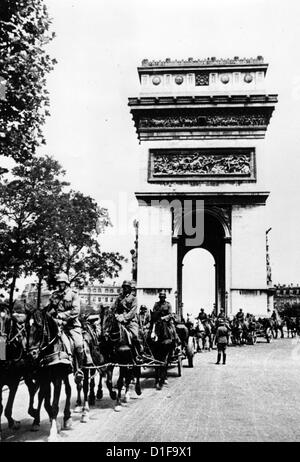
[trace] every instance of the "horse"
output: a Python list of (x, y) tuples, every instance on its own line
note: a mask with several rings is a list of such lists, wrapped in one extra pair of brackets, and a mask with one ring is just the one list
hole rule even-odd
[(12, 413), (13, 405), (17, 390), (24, 373), (25, 338), (25, 331), (24, 324), (26, 316), (23, 314), (11, 313), (7, 304), (1, 304), (0, 319), (0, 441), (2, 438), (1, 417), (3, 412), (2, 395), (3, 386), (8, 386), (9, 393), (4, 413), (7, 419), (9, 428), (17, 431), (20, 427), (20, 422), (16, 420), (12, 417)]
[[(27, 346), (26, 344), (27, 353), (31, 360), (38, 391), (38, 407), (35, 409), (32, 430), (37, 431), (40, 427), (40, 413), (41, 407), (44, 401), (44, 406), (49, 416), (51, 426), (48, 441), (57, 441), (58, 437), (58, 424), (57, 419), (62, 385), (64, 382), (66, 397), (63, 422), (63, 427), (66, 431), (72, 427), (72, 421), (70, 409), (71, 395), (71, 388), (69, 380), (69, 376), (73, 369), (73, 352), (74, 348), (71, 342), (63, 332), (61, 323), (57, 321), (44, 309), (29, 313), (26, 322)], [(51, 384), (53, 384), (53, 395), (51, 391)]]
[(286, 316), (285, 318), (284, 318), (287, 329), (287, 337), (289, 338), (291, 332), (291, 337), (294, 338), (297, 334), (297, 325), (296, 318), (294, 318)]
[(151, 312), (151, 324), (149, 340), (149, 344), (153, 355), (155, 359), (161, 363), (160, 365), (155, 367), (155, 385), (157, 390), (161, 390), (167, 379), (167, 372), (168, 362), (171, 354), (174, 350), (176, 342), (175, 333), (170, 323), (173, 321), (162, 320), (159, 312)]
[[(207, 319), (202, 320), (202, 322), (199, 318), (196, 323), (195, 334), (196, 332), (197, 352), (207, 349), (210, 351), (213, 347), (213, 341), (212, 326), (209, 320)], [(202, 347), (201, 349), (200, 340), (202, 343)]]
[[(118, 321), (113, 313), (109, 313), (105, 321), (105, 326), (104, 339), (101, 346), (104, 348), (106, 358), (111, 361), (112, 365), (108, 368), (109, 374), (107, 377), (107, 385), (110, 391), (112, 388), (112, 375), (114, 364), (119, 364), (119, 376), (117, 382), (117, 391), (115, 411), (118, 412), (122, 409), (121, 399), (123, 386), (125, 386), (125, 391), (124, 402), (128, 403), (130, 399), (130, 394), (129, 389), (131, 381), (135, 378), (135, 391), (138, 396), (140, 396), (142, 392), (140, 383), (141, 371), (141, 367), (137, 365), (135, 360), (136, 354), (133, 346), (131, 333), (126, 328), (126, 326)], [(110, 394), (113, 400), (114, 394)]]
[(244, 329), (243, 322), (240, 320), (236, 318), (235, 317), (232, 321), (231, 328), (232, 333), (231, 335), (232, 343), (235, 345), (239, 345), (240, 347), (243, 343), (243, 337)]
[(272, 330), (273, 338), (277, 339), (278, 337), (278, 332), (279, 330), (281, 335), (280, 338), (284, 338), (284, 335), (283, 328), (285, 324), (284, 320), (283, 320), (278, 314), (274, 320), (273, 318), (273, 326)]
[[(83, 383), (79, 382), (77, 385), (77, 397), (76, 406), (73, 412), (82, 412), (81, 421), (82, 423), (86, 423), (89, 419), (89, 405), (94, 405), (96, 400), (101, 400), (103, 396), (102, 381), (103, 376), (106, 372), (107, 378), (107, 386), (111, 399), (116, 400), (116, 393), (112, 387), (112, 380), (113, 366), (102, 367), (109, 361), (109, 356), (103, 345), (103, 341), (101, 337), (101, 327), (97, 325), (99, 320), (98, 315), (82, 315), (80, 318), (82, 328), (84, 343), (84, 353), (85, 359), (83, 367), (83, 372), (84, 376)], [(98, 372), (99, 376), (99, 382), (96, 396), (95, 394), (95, 377)], [(81, 392), (82, 388), (84, 396), (82, 405)]]

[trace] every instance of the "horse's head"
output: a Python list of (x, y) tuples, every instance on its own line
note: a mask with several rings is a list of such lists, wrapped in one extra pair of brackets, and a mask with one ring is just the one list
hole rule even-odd
[(26, 345), (27, 353), (31, 359), (35, 360), (38, 359), (43, 351), (47, 351), (48, 354), (52, 346), (53, 341), (57, 338), (59, 332), (59, 328), (57, 324), (53, 318), (49, 314), (46, 309), (42, 310), (37, 309), (28, 313), (26, 321), (26, 331), (27, 343)]
[(2, 303), (0, 306), (0, 333), (6, 344), (5, 353), (5, 359), (9, 361), (17, 361), (21, 359), (25, 350), (26, 343), (25, 336), (25, 322), (26, 316), (24, 313), (20, 313), (11, 311), (6, 303)]

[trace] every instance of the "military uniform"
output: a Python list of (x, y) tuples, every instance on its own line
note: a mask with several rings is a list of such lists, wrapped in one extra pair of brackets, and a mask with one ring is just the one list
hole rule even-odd
[(159, 317), (165, 317), (165, 321), (168, 322), (171, 329), (172, 337), (178, 342), (176, 343), (180, 343), (180, 340), (177, 334), (173, 319), (174, 315), (172, 312), (172, 308), (170, 303), (168, 301), (164, 300), (163, 302), (159, 301), (155, 303), (153, 309), (153, 313), (158, 313)]
[(218, 353), (217, 358), (217, 364), (219, 364), (221, 359), (221, 354), (223, 354), (223, 364), (226, 364), (226, 348), (228, 344), (229, 338), (229, 331), (225, 324), (221, 324), (217, 329), (215, 339), (217, 346)]
[(208, 318), (207, 314), (203, 311), (200, 311), (198, 317), (198, 319), (202, 322), (207, 320)]
[(81, 326), (79, 319), (80, 309), (80, 300), (77, 292), (67, 286), (63, 291), (58, 290), (54, 291), (50, 298), (50, 306), (55, 309), (57, 316), (65, 322), (65, 326), (64, 329), (67, 333), (73, 340), (75, 349), (80, 353), (83, 353), (83, 340)]
[(242, 312), (238, 312), (236, 315), (236, 319), (237, 319), (242, 322), (244, 322), (244, 313)]
[(111, 314), (115, 315), (117, 320), (122, 323), (131, 334), (132, 338), (132, 342), (136, 349), (139, 355), (143, 352), (143, 347), (142, 342), (140, 338), (139, 332), (139, 328), (137, 312), (137, 298), (131, 293), (126, 294), (122, 294), (118, 296), (114, 304), (110, 309)]

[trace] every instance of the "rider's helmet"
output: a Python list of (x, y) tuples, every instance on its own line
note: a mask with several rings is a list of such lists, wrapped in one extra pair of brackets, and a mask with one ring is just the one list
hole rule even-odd
[(65, 273), (61, 273), (56, 277), (56, 281), (57, 283), (61, 282), (65, 282), (68, 286), (70, 283), (68, 277)]
[(164, 290), (160, 290), (159, 292), (159, 296), (165, 296), (166, 298), (166, 291)]
[(147, 311), (147, 309), (146, 305), (141, 305), (140, 307), (140, 311), (143, 312)]
[(131, 281), (125, 280), (124, 280), (122, 284), (122, 287), (128, 287), (132, 288), (132, 284)]

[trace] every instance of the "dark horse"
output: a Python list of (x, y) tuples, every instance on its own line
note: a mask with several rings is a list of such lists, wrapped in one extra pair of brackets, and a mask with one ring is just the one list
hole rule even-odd
[(19, 429), (21, 423), (12, 418), (12, 410), (15, 397), (21, 379), (22, 379), (24, 372), (25, 348), (25, 329), (24, 324), (26, 316), (21, 314), (11, 314), (6, 304), (1, 304), (0, 319), (0, 441), (2, 436), (1, 425), (1, 418), (3, 410), (2, 399), (2, 390), (5, 385), (9, 388), (9, 393), (4, 413), (8, 421), (9, 428), (14, 429)]
[[(72, 371), (72, 356), (73, 346), (63, 333), (62, 328), (50, 315), (45, 308), (43, 311), (37, 310), (29, 314), (26, 322), (27, 340), (27, 352), (32, 362), (32, 374), (35, 379), (38, 386), (38, 406), (34, 414), (34, 419), (32, 430), (37, 431), (40, 425), (40, 412), (43, 401), (44, 406), (49, 416), (51, 427), (48, 441), (56, 441), (58, 434), (58, 427), (57, 420), (62, 384), (64, 383), (65, 387), (66, 399), (64, 411), (63, 428), (67, 430), (71, 428), (72, 422), (70, 409), (71, 391), (71, 387), (69, 381), (69, 375)], [(53, 396), (51, 389), (51, 384), (53, 384)]]
[(151, 323), (149, 345), (155, 359), (162, 364), (155, 367), (155, 385), (157, 390), (161, 390), (164, 384), (167, 379), (167, 372), (168, 362), (175, 347), (175, 340), (174, 331), (171, 326), (170, 321), (162, 320), (159, 312), (151, 312)]
[[(105, 339), (102, 345), (104, 349), (107, 360), (111, 361), (112, 367), (117, 363), (120, 367), (119, 376), (117, 382), (117, 389), (118, 391), (116, 399), (117, 399), (115, 409), (117, 412), (121, 410), (121, 394), (124, 385), (125, 387), (124, 403), (128, 403), (130, 399), (129, 387), (132, 380), (135, 378), (135, 391), (137, 395), (141, 395), (142, 392), (140, 383), (141, 367), (136, 364), (135, 360), (136, 354), (133, 347), (130, 333), (123, 324), (118, 321), (112, 312), (107, 318), (105, 323), (106, 325)], [(107, 377), (107, 385), (109, 390), (112, 390), (112, 370)], [(112, 395), (110, 396), (114, 399)]]
[[(77, 398), (75, 412), (82, 412), (81, 420), (82, 424), (88, 422), (89, 418), (89, 405), (94, 405), (97, 397), (98, 401), (103, 398), (102, 379), (105, 373), (107, 377), (107, 385), (111, 399), (116, 400), (117, 395), (116, 394), (112, 387), (112, 382), (113, 366), (109, 365), (105, 367), (105, 363), (109, 363), (109, 355), (107, 351), (107, 346), (101, 334), (102, 330), (98, 325), (99, 316), (93, 315), (84, 315), (80, 317), (82, 328), (84, 343), (84, 353), (85, 359), (83, 369), (84, 376), (83, 385), (81, 382), (77, 384)], [(99, 382), (96, 396), (95, 394), (95, 378), (98, 373), (99, 377)], [(83, 388), (83, 403), (81, 397), (81, 391)]]

